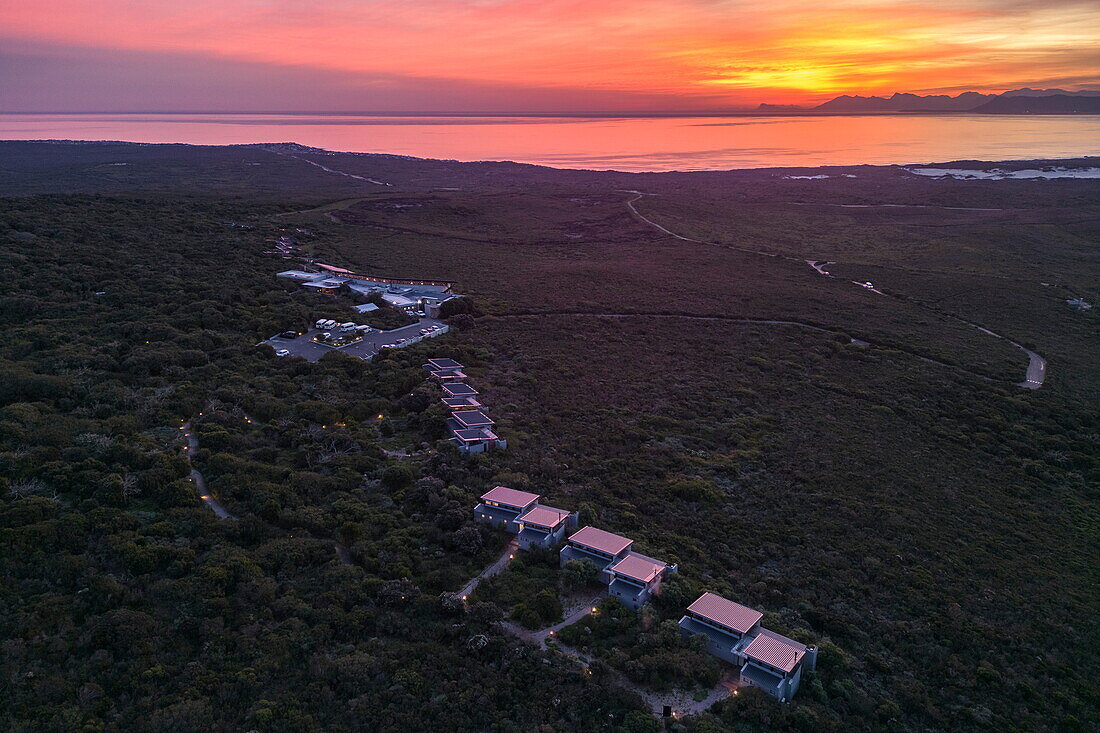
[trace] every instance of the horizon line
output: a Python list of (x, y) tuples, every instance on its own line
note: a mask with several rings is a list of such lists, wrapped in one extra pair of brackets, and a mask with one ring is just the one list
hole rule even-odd
[(460, 111), (368, 111), (234, 110), (96, 110), (84, 111), (62, 110), (0, 110), (0, 115), (249, 115), (278, 115), (311, 117), (384, 117), (529, 118), (590, 118), (597, 119), (634, 118), (747, 117), (789, 117), (807, 116), (816, 117), (839, 116), (958, 116), (974, 114), (987, 115), (971, 109), (951, 110), (871, 110), (849, 111), (821, 110), (809, 107), (803, 108), (788, 107), (787, 109), (767, 110), (757, 109), (618, 111)]

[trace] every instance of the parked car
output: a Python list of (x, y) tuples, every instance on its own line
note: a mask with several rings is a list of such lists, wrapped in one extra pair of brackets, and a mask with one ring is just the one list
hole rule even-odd
[(284, 357), (289, 355), (290, 354), (289, 350), (285, 349), (280, 349), (275, 352), (276, 357)]
[(283, 332), (279, 334), (279, 338), (286, 339), (293, 339), (297, 338), (300, 334), (295, 331), (288, 330)]

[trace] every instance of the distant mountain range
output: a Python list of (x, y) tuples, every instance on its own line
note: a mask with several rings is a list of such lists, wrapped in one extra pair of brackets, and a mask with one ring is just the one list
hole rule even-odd
[(986, 94), (975, 92), (964, 92), (955, 96), (943, 95), (919, 95), (908, 93), (896, 93), (889, 97), (842, 95), (812, 108), (790, 105), (760, 104), (756, 111), (775, 114), (816, 114), (968, 112), (988, 114), (1100, 114), (1100, 90), (1069, 91), (1060, 89), (1036, 89), (1024, 88), (997, 94)]

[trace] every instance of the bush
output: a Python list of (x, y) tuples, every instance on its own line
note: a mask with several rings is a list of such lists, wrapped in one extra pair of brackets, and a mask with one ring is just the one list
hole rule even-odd
[(526, 628), (534, 630), (542, 627), (542, 617), (538, 612), (526, 604), (521, 602), (516, 604), (511, 611), (510, 618), (517, 623)]
[(561, 575), (563, 586), (570, 590), (579, 590), (597, 583), (600, 570), (593, 562), (587, 559), (574, 559), (566, 562), (562, 568)]

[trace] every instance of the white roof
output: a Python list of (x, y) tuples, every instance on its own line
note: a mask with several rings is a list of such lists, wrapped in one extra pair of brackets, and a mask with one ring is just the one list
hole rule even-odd
[(806, 646), (779, 634), (763, 629), (744, 650), (745, 656), (779, 669), (786, 673), (791, 672), (805, 654)]
[(712, 593), (706, 592), (686, 608), (688, 611), (720, 625), (727, 627), (741, 634), (748, 632), (763, 616), (761, 612), (751, 609)]
[(415, 304), (416, 301), (407, 297), (390, 293), (386, 293), (381, 296), (386, 302), (398, 307)]
[(538, 500), (539, 495), (502, 486), (497, 486), (480, 497), (482, 501), (489, 501), (521, 508), (525, 507)]
[(661, 573), (667, 565), (658, 561), (653, 560), (634, 553), (631, 553), (611, 567), (611, 571), (644, 583), (649, 583)]
[(517, 521), (527, 524), (532, 524), (540, 527), (549, 528), (553, 528), (570, 515), (568, 511), (551, 507), (536, 505), (520, 516)]
[(615, 556), (620, 553), (632, 544), (633, 540), (590, 526), (586, 526), (569, 537), (569, 542), (578, 544)]

